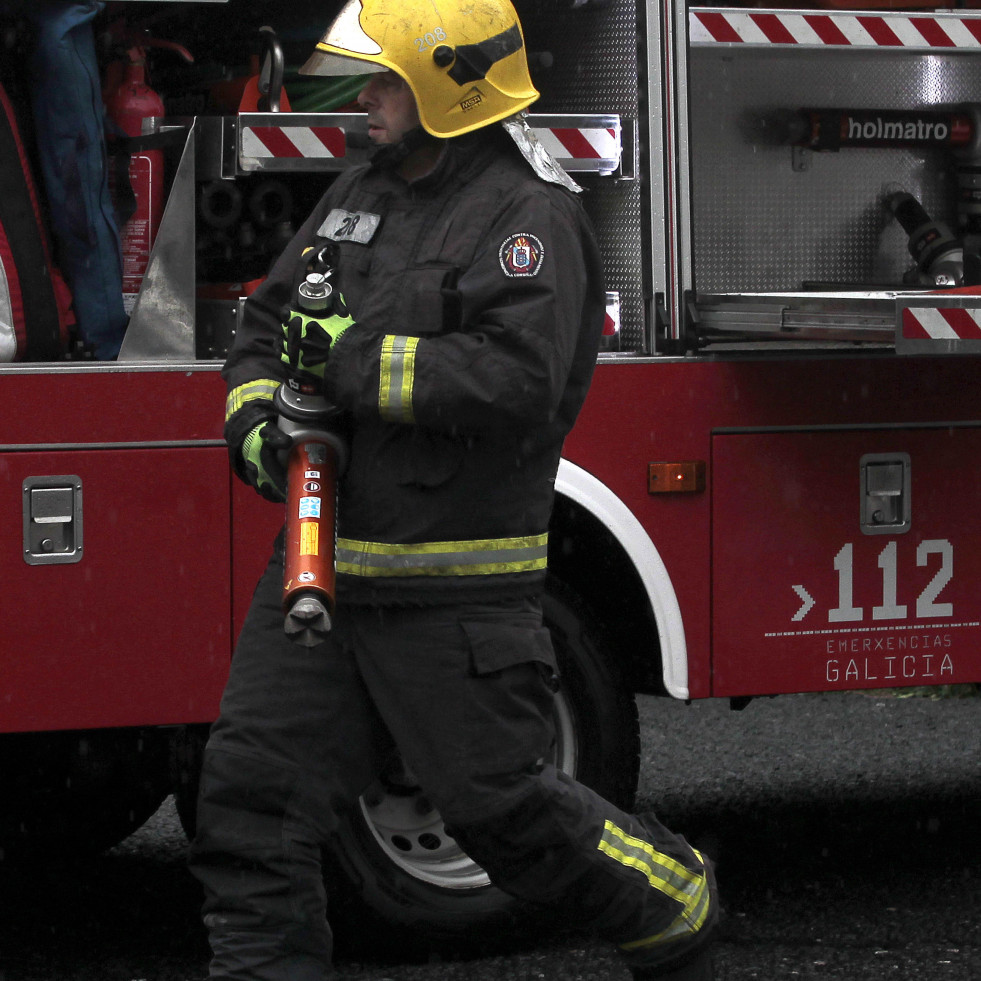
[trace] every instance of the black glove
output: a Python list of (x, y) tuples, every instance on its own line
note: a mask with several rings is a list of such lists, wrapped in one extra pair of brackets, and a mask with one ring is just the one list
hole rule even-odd
[(271, 400), (263, 398), (249, 401), (226, 420), (225, 437), (229, 449), (232, 466), (237, 475), (267, 499), (277, 503), (285, 501), (287, 481), (285, 456), (293, 440), (276, 425), (277, 416)]
[(326, 363), (331, 346), (352, 326), (356, 326), (356, 322), (351, 317), (341, 294), (335, 293), (331, 298), (328, 308), (315, 317), (293, 308), (284, 315), (282, 361), (294, 370), (298, 370), (323, 380)]
[(263, 497), (274, 502), (285, 502), (287, 486), (286, 454), (292, 444), (292, 439), (272, 421), (260, 423), (249, 431), (242, 444), (241, 453), (245, 478)]

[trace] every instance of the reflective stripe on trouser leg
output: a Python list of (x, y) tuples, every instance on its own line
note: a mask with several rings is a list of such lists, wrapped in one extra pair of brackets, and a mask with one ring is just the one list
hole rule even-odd
[[(593, 930), (619, 944), (638, 937), (661, 935), (684, 913), (685, 905), (674, 889), (662, 889), (635, 868), (614, 859), (597, 847), (608, 821), (650, 841), (651, 837), (639, 822), (554, 767), (546, 766), (539, 773), (522, 776), (524, 795), (517, 805), (489, 820), (452, 824), (451, 831), (470, 856), (485, 868), (497, 886), (523, 900), (552, 907), (565, 924)], [(699, 862), (685, 842), (661, 827), (656, 850), (691, 871), (698, 868)]]
[[(692, 937), (704, 924), (709, 910), (710, 894), (708, 881), (704, 870), (693, 872), (669, 856), (660, 852), (643, 839), (629, 835), (607, 819), (603, 836), (598, 847), (604, 854), (628, 868), (634, 869), (646, 877), (651, 887), (665, 893), (683, 904), (683, 908), (675, 920), (664, 930), (639, 939), (619, 944), (624, 952), (649, 951), (667, 944)], [(700, 853), (691, 850), (700, 863), (704, 861)]]

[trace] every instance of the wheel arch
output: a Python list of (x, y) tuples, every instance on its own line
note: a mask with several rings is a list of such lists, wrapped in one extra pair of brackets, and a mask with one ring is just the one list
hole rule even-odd
[(550, 529), (549, 567), (557, 576), (576, 590), (603, 624), (620, 659), (628, 681), (636, 692), (667, 694), (683, 700), (689, 697), (686, 641), (679, 603), (671, 579), (654, 543), (628, 506), (606, 485), (578, 465), (562, 459), (556, 478), (556, 497)]

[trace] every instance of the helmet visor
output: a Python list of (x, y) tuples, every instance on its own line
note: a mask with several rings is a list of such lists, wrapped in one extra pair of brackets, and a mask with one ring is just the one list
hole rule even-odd
[(299, 70), (299, 74), (304, 75), (329, 76), (351, 76), (383, 72), (388, 70), (387, 66), (373, 61), (341, 55), (331, 52), (323, 51), (317, 48)]
[(316, 49), (300, 70), (300, 74), (311, 75), (355, 75), (388, 70), (388, 65), (377, 63), (376, 58), (383, 53), (381, 47), (361, 29), (362, 0), (348, 0), (317, 45)]

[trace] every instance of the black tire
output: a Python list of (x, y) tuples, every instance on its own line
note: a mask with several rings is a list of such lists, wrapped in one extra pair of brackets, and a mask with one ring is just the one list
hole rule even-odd
[[(541, 931), (546, 922), (541, 911), (534, 912), (490, 884), (485, 874), (447, 835), (437, 812), (427, 807), (418, 788), (410, 788), (397, 773), (384, 790), (378, 789), (341, 825), (336, 846), (327, 858), (327, 885), (332, 897), (331, 918), (339, 944), (358, 946), (358, 938), (370, 938), (372, 954), (379, 954), (379, 939), (399, 958), (413, 952), (424, 955), (433, 950), (464, 956), (506, 949)], [(639, 772), (639, 726), (634, 696), (623, 683), (595, 619), (587, 612), (579, 597), (557, 579), (549, 577), (543, 599), (545, 621), (551, 632), (563, 682), (556, 700), (556, 764), (621, 808), (631, 808)]]
[(141, 826), (159, 807), (169, 792), (167, 737), (159, 730), (122, 729), (51, 733), (7, 734), (0, 737), (0, 770), (4, 775), (4, 792), (0, 809), (0, 846), (6, 859), (30, 861), (63, 861), (96, 854), (122, 841)]

